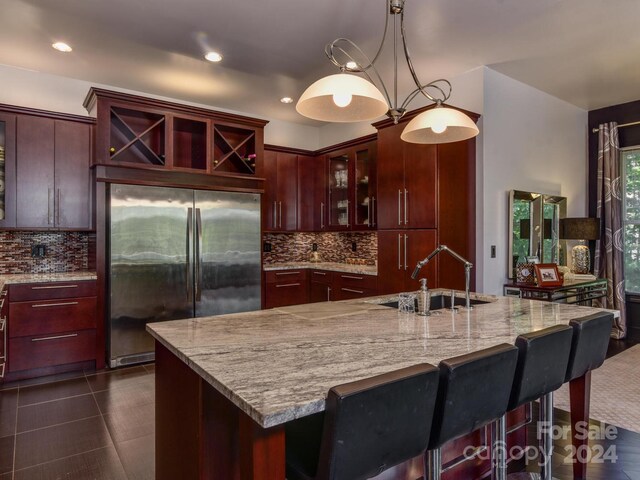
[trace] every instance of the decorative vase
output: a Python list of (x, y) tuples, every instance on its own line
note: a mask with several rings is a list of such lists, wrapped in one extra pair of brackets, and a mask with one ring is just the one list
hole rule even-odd
[(571, 272), (577, 274), (588, 274), (590, 270), (590, 252), (588, 246), (584, 245), (575, 245), (572, 250), (572, 265)]

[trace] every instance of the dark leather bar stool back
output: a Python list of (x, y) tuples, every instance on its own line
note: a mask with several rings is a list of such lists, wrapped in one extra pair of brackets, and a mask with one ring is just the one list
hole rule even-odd
[(605, 361), (611, 333), (613, 326), (613, 314), (604, 312), (579, 318), (570, 321), (570, 325), (573, 329), (573, 338), (570, 357), (565, 379), (568, 382), (584, 375), (589, 371), (600, 367)]
[(509, 402), (508, 411), (535, 400), (550, 392), (555, 391), (563, 385), (570, 355), (573, 335), (572, 327), (565, 325), (558, 325), (534, 332), (521, 335), (517, 338), (515, 344), (518, 350), (518, 359), (511, 396)]
[(429, 442), (429, 450), (439, 448), (449, 441), (474, 431), (501, 416), (505, 413), (509, 399), (517, 360), (517, 350), (513, 345), (501, 344), (500, 345), (440, 362), (440, 384), (431, 438)]
[(421, 364), (382, 375), (334, 387), (329, 392), (326, 402), (325, 412), (300, 419), (286, 424), (287, 479), (292, 479), (353, 480), (369, 478), (425, 452), (428, 442), (438, 388), (439, 370), (430, 364)]

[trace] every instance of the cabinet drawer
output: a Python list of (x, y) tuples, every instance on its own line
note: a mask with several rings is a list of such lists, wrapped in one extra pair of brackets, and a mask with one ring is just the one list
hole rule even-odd
[(84, 330), (73, 332), (63, 333), (55, 335), (43, 335), (15, 338), (9, 340), (9, 347), (11, 354), (11, 359), (9, 367), (11, 372), (86, 361), (95, 359), (96, 347), (96, 330)]
[(343, 286), (336, 289), (335, 294), (335, 299), (332, 293), (332, 300), (345, 300), (361, 298), (369, 297), (377, 295), (377, 290), (373, 289), (360, 288), (354, 287), (347, 287)]
[(90, 297), (96, 295), (96, 280), (90, 280), (88, 281), (56, 282), (45, 283), (15, 284), (9, 286), (10, 302), (16, 302), (31, 301), (49, 299), (54, 299), (76, 297)]
[(265, 279), (267, 284), (280, 283), (289, 283), (301, 281), (306, 281), (306, 270), (282, 270), (280, 271), (269, 271), (265, 272)]
[(363, 275), (347, 273), (338, 273), (334, 275), (340, 288), (341, 287), (353, 288), (358, 290), (365, 289), (371, 289), (375, 290), (377, 287), (377, 276), (373, 275)]
[(308, 285), (305, 278), (301, 281), (293, 280), (289, 282), (282, 282), (275, 284), (270, 284), (266, 286), (266, 307), (267, 309), (292, 305), (304, 304), (308, 302)]
[(56, 300), (43, 300), (32, 302), (11, 302), (9, 306), (9, 315), (10, 321), (9, 334), (10, 338), (34, 335), (49, 334), (94, 328), (96, 327), (96, 297), (87, 297), (83, 298), (68, 298)]
[(337, 274), (331, 271), (319, 270), (311, 270), (309, 273), (311, 282), (314, 282), (326, 284), (331, 284), (333, 281), (333, 276)]

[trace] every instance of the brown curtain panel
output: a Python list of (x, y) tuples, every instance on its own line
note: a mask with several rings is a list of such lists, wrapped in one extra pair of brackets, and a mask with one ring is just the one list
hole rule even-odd
[(619, 339), (625, 337), (627, 329), (626, 324), (625, 299), (624, 264), (623, 194), (623, 181), (619, 147), (618, 128), (615, 122), (599, 125), (598, 161), (597, 180), (597, 216), (601, 221), (601, 234), (596, 246), (594, 268), (596, 276), (608, 280), (607, 297), (600, 302), (601, 307), (620, 310), (620, 318), (616, 320), (612, 336)]

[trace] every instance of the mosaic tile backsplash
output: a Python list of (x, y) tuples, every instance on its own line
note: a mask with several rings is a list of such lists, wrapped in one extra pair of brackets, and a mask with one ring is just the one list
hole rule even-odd
[[(95, 262), (90, 261), (89, 256), (90, 245), (95, 243), (95, 234), (83, 232), (47, 232), (4, 231), (0, 233), (0, 274), (46, 273), (65, 272), (71, 272), (95, 268)], [(32, 247), (36, 245), (46, 245), (46, 255), (40, 259), (31, 256)]]
[[(321, 233), (267, 233), (263, 235), (263, 242), (269, 242), (272, 246), (272, 251), (263, 253), (264, 264), (270, 264), (288, 262), (310, 261), (313, 243), (317, 243), (320, 260), (324, 262), (337, 262), (344, 263), (352, 259), (364, 260), (369, 265), (376, 265), (378, 250), (377, 234), (369, 232), (334, 233), (325, 232)], [(356, 251), (352, 252), (352, 242), (356, 242)]]

